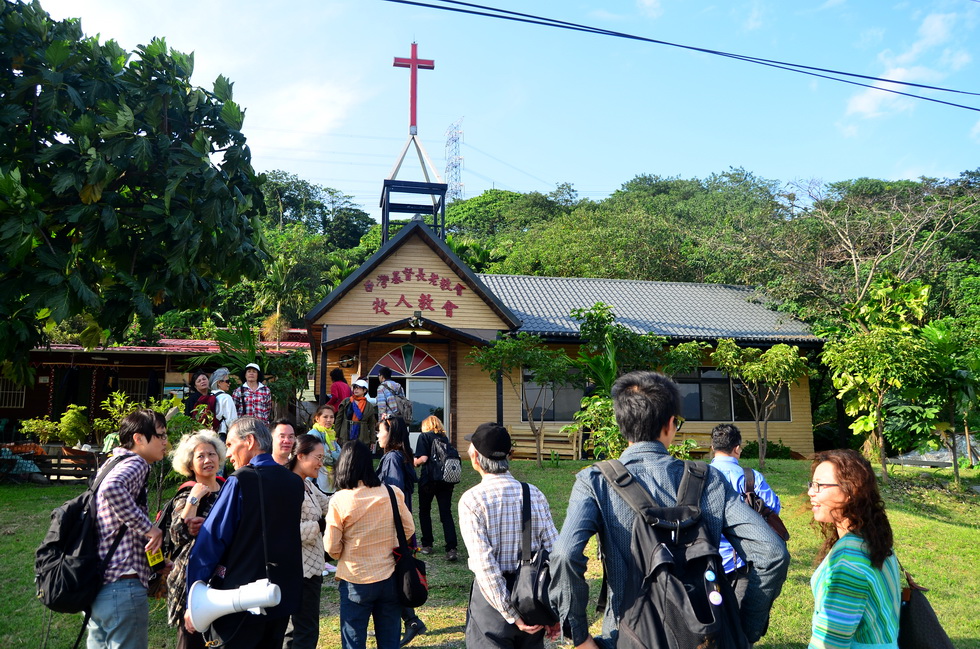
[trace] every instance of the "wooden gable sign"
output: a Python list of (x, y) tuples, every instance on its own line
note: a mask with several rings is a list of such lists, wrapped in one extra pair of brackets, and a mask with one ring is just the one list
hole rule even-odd
[(412, 221), (306, 316), (310, 326), (333, 325), (379, 327), (391, 322), (400, 321), (419, 313), (426, 319), (454, 329), (510, 330), (520, 326), (520, 321), (505, 307), (458, 257), (421, 222)]

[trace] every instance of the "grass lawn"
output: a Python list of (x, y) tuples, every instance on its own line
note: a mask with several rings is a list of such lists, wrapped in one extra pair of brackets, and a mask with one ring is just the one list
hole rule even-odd
[[(980, 649), (980, 628), (976, 621), (977, 603), (980, 599), (980, 581), (975, 574), (980, 561), (980, 496), (968, 486), (980, 484), (980, 470), (964, 470), (964, 492), (953, 491), (951, 470), (923, 470), (901, 467), (893, 471), (891, 484), (883, 490), (894, 530), (898, 557), (922, 584), (932, 589), (928, 596), (957, 648)], [(80, 485), (41, 487), (30, 485), (1, 485), (0, 490), (0, 577), (7, 595), (0, 600), (0, 648), (40, 648), (47, 634), (49, 647), (70, 647), (82, 617), (49, 613), (33, 596), (33, 553), (47, 529), (50, 510), (81, 491)], [(812, 610), (809, 581), (819, 540), (812, 527), (805, 491), (810, 465), (802, 461), (769, 460), (765, 476), (783, 501), (783, 519), (792, 535), (789, 546), (793, 560), (787, 581), (773, 609), (770, 631), (756, 648), (805, 649)], [(431, 591), (428, 605), (418, 610), (430, 631), (412, 643), (412, 647), (463, 647), (465, 612), (471, 580), (463, 546), (459, 563), (448, 563), (443, 556), (437, 509), (433, 507), (437, 551), (427, 559)], [(549, 498), (556, 524), (561, 527), (574, 474), (588, 462), (564, 462), (539, 469), (530, 460), (513, 463), (514, 476), (537, 485)], [(338, 590), (332, 583), (323, 587), (320, 648), (339, 647)], [(175, 631), (167, 626), (164, 602), (151, 601), (150, 647), (165, 649), (175, 647)], [(476, 482), (476, 474), (464, 466), (463, 481), (454, 494), (454, 499)], [(588, 575), (596, 592), (602, 575), (599, 563), (593, 560)], [(599, 632), (598, 620), (592, 630)]]

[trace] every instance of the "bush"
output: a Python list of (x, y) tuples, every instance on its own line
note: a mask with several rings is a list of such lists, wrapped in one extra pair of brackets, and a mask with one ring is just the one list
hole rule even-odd
[[(783, 445), (781, 438), (778, 442), (770, 441), (767, 444), (767, 448), (766, 459), (791, 459), (791, 448)], [(757, 458), (759, 455), (759, 445), (757, 441), (753, 441), (743, 444), (743, 450), (742, 455), (747, 458), (752, 457)]]

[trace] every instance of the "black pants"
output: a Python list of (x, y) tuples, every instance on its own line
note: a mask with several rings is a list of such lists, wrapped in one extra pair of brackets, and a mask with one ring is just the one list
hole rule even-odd
[(458, 543), (452, 508), (452, 493), (455, 485), (443, 482), (428, 482), (420, 486), (419, 493), (419, 517), (421, 532), (421, 546), (433, 546), (433, 532), (431, 514), (431, 507), (433, 499), (437, 501), (447, 551), (457, 549)]
[(323, 577), (319, 575), (303, 578), (299, 610), (291, 616), (285, 635), (284, 649), (316, 649), (319, 635), (320, 599)]
[(528, 634), (518, 629), (516, 625), (508, 623), (485, 599), (475, 580), (471, 589), (465, 629), (465, 646), (469, 649), (543, 649), (545, 632), (543, 629), (535, 634)]
[(222, 649), (264, 649), (281, 647), (289, 619), (289, 616), (270, 619), (264, 615), (257, 615), (247, 612), (242, 612), (225, 616), (217, 619), (211, 629), (211, 639), (220, 640)]

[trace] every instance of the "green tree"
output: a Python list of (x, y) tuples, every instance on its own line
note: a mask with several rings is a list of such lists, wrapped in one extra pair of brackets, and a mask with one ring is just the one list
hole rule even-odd
[(777, 344), (764, 351), (754, 347), (739, 347), (733, 339), (720, 339), (711, 357), (717, 368), (737, 382), (736, 390), (744, 400), (755, 421), (759, 451), (760, 470), (764, 470), (768, 438), (768, 423), (782, 393), (793, 383), (797, 383), (807, 372), (806, 362), (798, 347), (784, 344)]
[(887, 475), (885, 437), (886, 402), (888, 398), (907, 396), (929, 383), (935, 371), (934, 360), (926, 341), (920, 334), (920, 328), (926, 316), (931, 287), (916, 281), (904, 283), (892, 277), (881, 277), (873, 283), (863, 301), (844, 306), (842, 326), (827, 329), (821, 333), (832, 339), (827, 344), (822, 355), (823, 362), (830, 368), (832, 380), (847, 414), (855, 418), (850, 427), (855, 434), (869, 434), (870, 450), (879, 455), (886, 481)]
[[(469, 355), (470, 363), (477, 365), (495, 382), (502, 379), (507, 381), (522, 404), (535, 441), (538, 466), (542, 467), (542, 450), (545, 413), (552, 408), (558, 392), (569, 383), (570, 360), (563, 350), (553, 350), (546, 347), (540, 337), (520, 331), (517, 335), (503, 337), (482, 348), (474, 348)], [(541, 388), (531, 400), (523, 388), (525, 376)]]
[(229, 281), (259, 275), (265, 255), (256, 240), (255, 218), (262, 203), (242, 131), (244, 112), (232, 99), (232, 83), (220, 76), (210, 91), (190, 85), (194, 57), (168, 49), (162, 38), (136, 49), (134, 60), (114, 42), (85, 37), (77, 20), (53, 21), (38, 5), (6, 2), (0, 5), (0, 221), (0, 347), (4, 376), (25, 383), (33, 376), (28, 360), (30, 350), (44, 342), (43, 327), (85, 312), (119, 340), (135, 315), (146, 332), (153, 326), (153, 307), (168, 301), (178, 308), (196, 308), (212, 299), (213, 279)]

